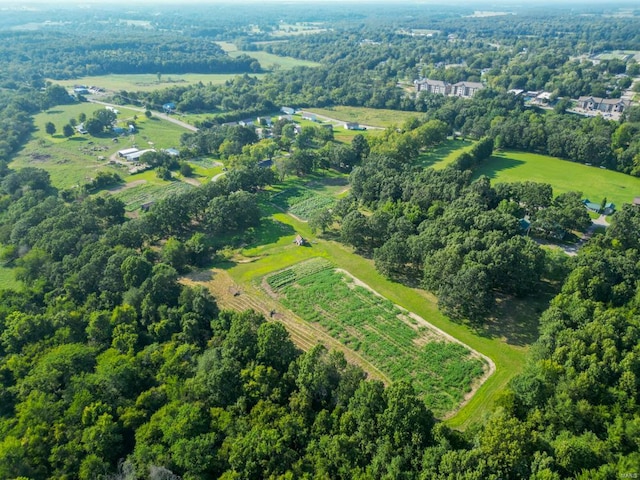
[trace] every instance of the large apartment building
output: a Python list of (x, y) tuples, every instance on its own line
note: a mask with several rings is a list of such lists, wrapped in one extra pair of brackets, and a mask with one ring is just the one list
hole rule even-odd
[(466, 98), (470, 98), (474, 96), (476, 92), (484, 88), (483, 84), (479, 82), (460, 82), (453, 84), (444, 81), (427, 79), (414, 80), (414, 84), (416, 88), (416, 92), (419, 93), (424, 91), (435, 94), (440, 94), (450, 96), (457, 96)]

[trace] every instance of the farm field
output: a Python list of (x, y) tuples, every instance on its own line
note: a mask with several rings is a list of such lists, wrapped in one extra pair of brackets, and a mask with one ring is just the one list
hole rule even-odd
[[(126, 91), (148, 92), (178, 86), (186, 86), (200, 83), (217, 85), (222, 84), (240, 75), (241, 74), (169, 74), (161, 76), (160, 82), (156, 74), (111, 74), (100, 76), (87, 76), (69, 80), (56, 80), (52, 82), (71, 88), (75, 85), (97, 86), (106, 90), (115, 92)], [(266, 74), (251, 74), (250, 76), (261, 77)]]
[(463, 401), (465, 395), (488, 368), (485, 360), (474, 354), (464, 346), (442, 335), (423, 320), (415, 317), (365, 287), (357, 280), (340, 271), (336, 271), (331, 263), (321, 258), (315, 258), (265, 277), (270, 288), (281, 296), (280, 301), (288, 308), (305, 320), (319, 323), (336, 339), (368, 360), (394, 381), (405, 380), (413, 382), (417, 392), (422, 396), (437, 417), (441, 417), (453, 410)]
[[(173, 194), (180, 193), (194, 187), (187, 183), (176, 180), (170, 182), (158, 181), (152, 183), (148, 183), (142, 179), (138, 179), (133, 182), (145, 182), (135, 185), (134, 187), (124, 189), (113, 194), (117, 198), (121, 200), (125, 205), (125, 210), (131, 212), (139, 210), (142, 204), (153, 201), (157, 201)], [(155, 176), (154, 172), (144, 172), (151, 173)]]
[[(260, 287), (263, 277), (314, 257), (322, 257), (366, 282), (369, 286), (394, 303), (420, 316), (433, 325), (489, 358), (496, 364), (496, 370), (457, 413), (445, 421), (454, 428), (465, 428), (491, 408), (510, 380), (522, 370), (530, 343), (537, 335), (537, 320), (541, 306), (522, 303), (516, 300), (506, 307), (510, 313), (509, 317), (496, 319), (491, 327), (481, 331), (466, 324), (451, 321), (438, 310), (435, 298), (427, 292), (391, 281), (377, 271), (372, 261), (354, 253), (352, 249), (327, 237), (312, 233), (308, 224), (280, 211), (268, 201), (262, 204), (264, 221), (243, 248), (237, 251), (234, 257), (217, 264), (217, 270), (222, 270), (244, 294), (237, 296), (229, 295), (224, 288), (221, 293), (227, 293), (223, 305), (231, 305), (235, 308), (254, 308), (258, 303), (271, 305), (261, 309), (267, 316), (272, 308), (278, 308), (278, 304)], [(338, 348), (336, 340), (319, 328), (313, 329), (313, 324), (285, 316), (282, 320), (303, 349), (318, 342), (333, 348)], [(348, 350), (345, 355), (363, 367), (372, 377), (385, 379), (376, 366)], [(309, 242), (303, 247), (298, 247), (292, 242), (298, 233)], [(213, 279), (203, 280), (202, 284), (212, 289), (217, 289), (215, 275)], [(534, 334), (524, 337), (521, 334), (523, 324)], [(316, 187), (322, 192), (337, 188), (332, 186)], [(287, 184), (304, 184), (304, 180), (298, 179)], [(306, 333), (301, 337), (301, 328)]]
[(474, 170), (474, 179), (484, 174), (491, 179), (492, 183), (501, 182), (531, 181), (548, 183), (552, 185), (555, 195), (569, 191), (579, 191), (587, 198), (599, 203), (605, 197), (619, 207), (624, 203), (631, 203), (635, 197), (640, 195), (640, 179), (622, 173), (581, 164), (543, 155), (513, 151), (506, 151), (501, 153), (494, 154), (489, 161)]
[(407, 119), (421, 116), (421, 113), (383, 109), (377, 109), (362, 107), (337, 106), (331, 108), (321, 109), (319, 108), (305, 109), (305, 111), (319, 115), (325, 116), (346, 122), (356, 122), (364, 125), (368, 125), (380, 127), (388, 127), (394, 125), (399, 126)]
[(271, 187), (270, 201), (279, 208), (292, 214), (305, 221), (316, 211), (333, 206), (339, 196), (348, 189), (348, 176), (333, 172), (328, 176), (316, 176), (310, 180), (307, 178), (303, 180), (297, 177), (290, 177), (285, 182)]
[[(108, 165), (108, 159), (119, 150), (136, 145), (140, 148), (167, 148), (179, 146), (180, 136), (185, 130), (178, 125), (153, 117), (149, 119), (139, 112), (122, 107), (118, 108), (120, 112), (118, 118), (124, 123), (136, 116), (137, 131), (134, 135), (119, 137), (117, 143), (113, 142), (114, 134), (106, 133), (96, 136), (76, 134), (66, 139), (61, 132), (64, 125), (81, 113), (91, 117), (93, 112), (103, 108), (91, 103), (76, 104), (59, 106), (35, 116), (34, 121), (36, 127), (25, 147), (16, 155), (11, 163), (11, 168), (37, 167), (48, 171), (54, 186), (62, 189), (85, 183), (100, 171), (117, 172), (125, 182), (136, 179), (130, 175), (124, 166)], [(49, 121), (56, 126), (57, 132), (52, 136), (45, 133), (45, 125)]]

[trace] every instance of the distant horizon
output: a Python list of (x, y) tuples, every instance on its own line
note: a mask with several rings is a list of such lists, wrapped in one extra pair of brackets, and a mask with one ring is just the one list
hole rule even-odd
[(637, 0), (616, 0), (612, 1), (602, 0), (529, 0), (525, 1), (503, 0), (401, 0), (397, 1), (383, 0), (136, 0), (132, 1), (122, 0), (64, 0), (55, 4), (51, 4), (50, 0), (22, 0), (13, 2), (9, 0), (3, 7), (19, 8), (28, 5), (48, 6), (54, 8), (90, 5), (100, 5), (111, 6), (115, 4), (124, 4), (134, 7), (140, 5), (148, 5), (179, 6), (187, 4), (196, 5), (235, 4), (239, 3), (280, 4), (294, 4), (301, 5), (315, 3), (359, 3), (394, 4), (426, 4), (444, 6), (476, 6), (485, 8), (498, 7), (524, 8), (534, 5), (600, 5), (604, 7), (625, 6), (633, 6), (640, 9)]

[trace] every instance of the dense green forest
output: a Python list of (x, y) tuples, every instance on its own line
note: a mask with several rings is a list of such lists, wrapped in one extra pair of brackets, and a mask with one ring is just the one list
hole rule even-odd
[[(234, 479), (289, 478), (613, 479), (640, 476), (640, 271), (640, 208), (620, 205), (605, 233), (592, 237), (572, 258), (543, 249), (533, 238), (555, 238), (559, 231), (582, 231), (591, 223), (579, 192), (556, 194), (546, 182), (496, 183), (472, 173), (497, 150), (507, 148), (536, 152), (640, 176), (640, 108), (631, 106), (619, 121), (531, 108), (507, 89), (547, 89), (559, 97), (585, 95), (618, 96), (639, 69), (635, 60), (594, 62), (573, 57), (594, 50), (639, 49), (638, 17), (601, 16), (603, 7), (585, 7), (583, 17), (564, 9), (540, 11), (531, 6), (515, 15), (475, 19), (466, 8), (422, 10), (403, 4), (390, 15), (388, 6), (375, 5), (367, 12), (348, 4), (342, 9), (266, 6), (256, 9), (211, 6), (209, 10), (157, 8), (148, 12), (105, 9), (101, 21), (85, 11), (51, 9), (28, 13), (9, 10), (0, 18), (1, 56), (6, 59), (0, 91), (0, 241), (4, 266), (13, 269), (21, 288), (0, 291), (0, 478), (13, 479)], [(431, 291), (449, 318), (481, 327), (499, 296), (526, 297), (551, 289), (556, 296), (540, 318), (539, 339), (531, 346), (526, 367), (508, 385), (494, 408), (462, 432), (437, 419), (409, 382), (386, 384), (371, 380), (340, 353), (318, 346), (303, 352), (295, 346), (283, 324), (251, 311), (222, 310), (206, 287), (185, 285), (184, 276), (225, 260), (224, 250), (245, 244), (268, 221), (272, 206), (265, 189), (289, 177), (330, 171), (349, 175), (349, 193), (308, 222), (372, 260), (379, 272), (393, 280)], [(12, 169), (9, 162), (34, 131), (33, 114), (76, 101), (47, 78), (114, 73), (243, 72), (223, 85), (202, 84), (143, 93), (119, 91), (112, 100), (151, 106), (174, 101), (180, 111), (209, 114), (197, 132), (183, 134), (179, 161), (205, 156), (224, 160), (229, 168), (222, 178), (154, 202), (148, 211), (126, 216), (123, 202), (96, 189), (57, 191), (46, 171), (35, 167)], [(275, 113), (283, 104), (298, 107), (344, 105), (419, 111), (419, 116), (373, 136), (355, 135), (348, 144), (336, 141), (332, 130), (306, 125), (297, 132), (286, 118), (273, 124), (273, 138), (260, 140), (253, 127), (222, 124), (249, 116)], [(260, 79), (248, 75), (262, 68), (249, 56), (228, 57), (213, 40), (232, 40), (247, 51), (260, 49), (321, 62), (322, 67), (275, 71)], [(489, 86), (472, 99), (419, 95), (401, 86), (421, 76), (451, 80), (483, 80)], [(474, 140), (473, 146), (442, 170), (419, 167), (419, 155), (445, 143), (454, 134)], [(282, 22), (330, 22), (332, 29), (273, 42)], [(176, 168), (181, 164), (160, 153), (148, 157), (155, 167)], [(438, 30), (432, 37), (403, 34), (413, 28)], [(529, 218), (531, 236), (523, 235), (520, 219)], [(274, 169), (256, 166), (264, 158), (274, 159)], [(42, 25), (26, 34), (24, 25)]]

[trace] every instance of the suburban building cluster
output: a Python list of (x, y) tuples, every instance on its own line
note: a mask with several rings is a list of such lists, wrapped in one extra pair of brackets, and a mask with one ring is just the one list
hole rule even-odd
[(448, 82), (439, 80), (434, 80), (425, 78), (423, 79), (415, 80), (414, 83), (417, 93), (424, 92), (449, 96), (456, 96), (466, 98), (470, 98), (474, 96), (476, 92), (484, 88), (483, 84), (479, 82), (468, 82), (470, 81), (459, 82), (452, 84)]

